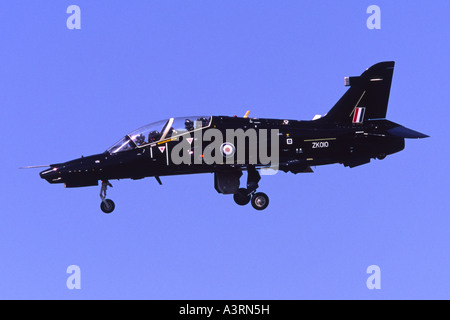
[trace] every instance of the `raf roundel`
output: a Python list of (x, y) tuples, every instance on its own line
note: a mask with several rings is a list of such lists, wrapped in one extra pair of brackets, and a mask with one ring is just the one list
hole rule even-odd
[(231, 143), (227, 143), (229, 142), (222, 144), (220, 149), (222, 154), (226, 157), (228, 158), (233, 156), (235, 152), (235, 146)]

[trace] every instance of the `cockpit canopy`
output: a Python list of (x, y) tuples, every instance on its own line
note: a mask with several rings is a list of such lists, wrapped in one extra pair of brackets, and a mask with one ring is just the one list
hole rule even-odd
[(128, 134), (107, 150), (108, 153), (116, 153), (133, 149), (152, 143), (156, 142), (180, 135), (184, 133), (209, 126), (211, 122), (211, 117), (199, 116), (189, 116), (187, 117), (178, 117), (160, 121), (146, 125)]

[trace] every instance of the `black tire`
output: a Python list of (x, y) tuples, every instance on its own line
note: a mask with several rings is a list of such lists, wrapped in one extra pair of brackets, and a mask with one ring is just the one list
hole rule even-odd
[(115, 207), (115, 203), (113, 201), (109, 199), (104, 199), (106, 200), (102, 201), (100, 206), (102, 211), (107, 214), (108, 214), (114, 211)]
[(255, 193), (251, 199), (251, 203), (254, 209), (255, 208), (257, 210), (263, 210), (267, 207), (269, 203), (269, 199), (267, 195), (265, 193), (259, 192), (257, 193)]
[(233, 196), (233, 198), (236, 204), (243, 206), (248, 204), (249, 203), (251, 199), (251, 195), (248, 194), (248, 190), (244, 188), (240, 188)]

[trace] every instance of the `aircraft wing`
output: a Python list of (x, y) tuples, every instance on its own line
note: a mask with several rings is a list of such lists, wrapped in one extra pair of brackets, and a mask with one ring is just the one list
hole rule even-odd
[(302, 162), (299, 160), (290, 160), (290, 161), (278, 164), (281, 171), (287, 172), (291, 172), (295, 174), (300, 173), (312, 173), (314, 172), (311, 167), (306, 165)]

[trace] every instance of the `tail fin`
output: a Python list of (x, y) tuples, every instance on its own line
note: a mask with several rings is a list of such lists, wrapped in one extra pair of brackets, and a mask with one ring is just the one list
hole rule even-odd
[(322, 119), (325, 121), (341, 123), (361, 123), (365, 120), (374, 119), (386, 118), (387, 109), (395, 61), (377, 63), (369, 68), (358, 77), (345, 77), (345, 85), (350, 87), (337, 103), (333, 107)]

